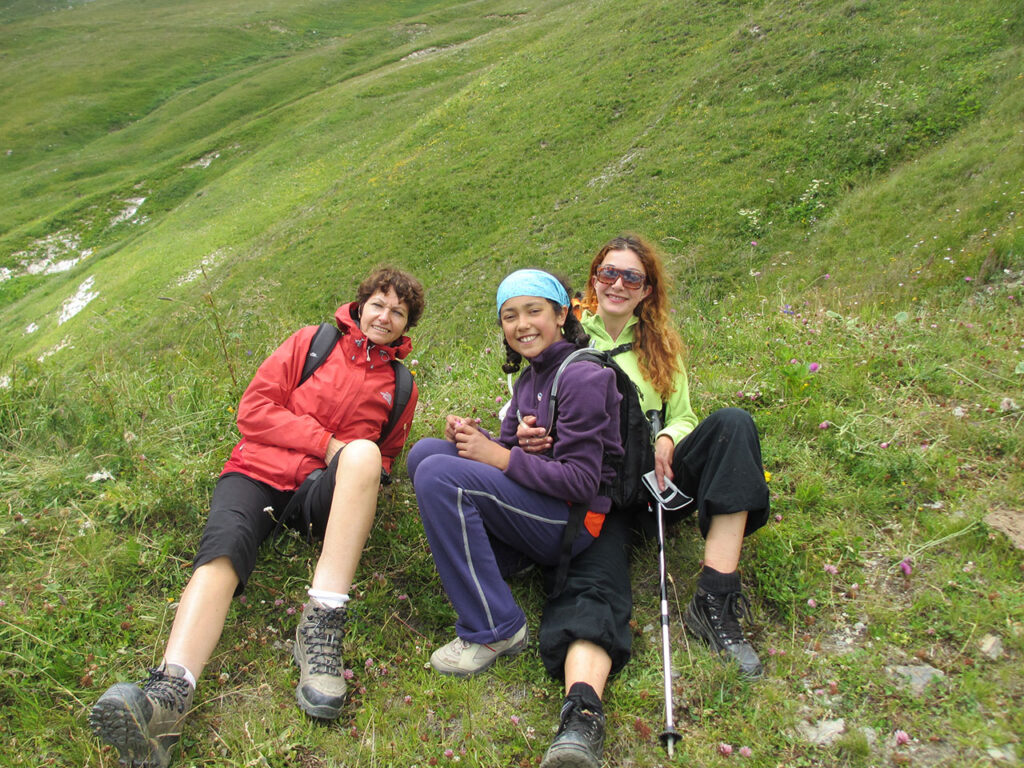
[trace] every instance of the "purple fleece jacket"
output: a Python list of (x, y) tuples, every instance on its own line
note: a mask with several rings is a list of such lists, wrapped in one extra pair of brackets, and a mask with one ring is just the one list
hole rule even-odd
[(602, 481), (609, 481), (615, 476), (607, 461), (623, 455), (619, 425), (619, 404), (622, 397), (616, 389), (614, 372), (588, 361), (573, 362), (564, 370), (559, 387), (556, 439), (550, 454), (530, 454), (519, 448), (516, 433), (518, 427), (517, 410), (523, 416), (536, 415), (538, 426), (550, 427), (549, 400), (554, 377), (559, 365), (577, 347), (561, 339), (532, 360), (516, 381), (509, 408), (501, 427), (499, 442), (512, 450), (505, 475), (524, 486), (573, 503), (584, 502), (594, 513), (607, 513), (611, 505), (610, 499), (598, 493)]

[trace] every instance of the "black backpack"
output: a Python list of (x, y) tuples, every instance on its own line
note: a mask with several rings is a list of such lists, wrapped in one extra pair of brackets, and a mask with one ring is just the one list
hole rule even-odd
[(626, 343), (604, 352), (591, 348), (578, 349), (567, 356), (556, 371), (550, 395), (549, 412), (551, 416), (550, 432), (554, 430), (557, 412), (557, 392), (563, 371), (570, 364), (579, 360), (588, 360), (614, 371), (617, 389), (622, 396), (620, 403), (620, 434), (624, 452), (623, 456), (612, 463), (616, 473), (611, 485), (601, 489), (601, 493), (608, 496), (619, 510), (631, 508), (647, 498), (642, 481), (642, 475), (654, 468), (654, 456), (653, 439), (650, 420), (641, 407), (639, 389), (632, 380), (612, 358), (631, 349), (632, 343)]
[[(341, 337), (340, 329), (333, 323), (324, 322), (320, 324), (311, 341), (299, 383), (299, 387), (323, 364)], [(408, 369), (397, 359), (393, 359), (391, 363), (396, 377), (395, 391), (391, 411), (387, 422), (382, 431), (377, 443), (382, 444), (390, 436), (407, 405), (412, 393), (413, 378)]]

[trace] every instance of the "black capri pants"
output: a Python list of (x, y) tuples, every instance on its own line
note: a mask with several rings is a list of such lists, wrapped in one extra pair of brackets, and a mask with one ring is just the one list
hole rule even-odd
[[(630, 659), (632, 635), (629, 625), (632, 608), (630, 573), (630, 555), (636, 536), (656, 532), (656, 522), (644, 507), (638, 510), (613, 510), (606, 518), (599, 537), (586, 550), (572, 560), (563, 590), (544, 605), (539, 634), (540, 655), (548, 672), (557, 679), (564, 678), (564, 662), (569, 647), (575, 640), (587, 640), (603, 648), (612, 659), (612, 674), (618, 672)], [(765, 525), (769, 516), (769, 494), (764, 475), (759, 439), (751, 414), (735, 407), (714, 411), (675, 447), (672, 464), (675, 484), (696, 501), (665, 522), (675, 522), (697, 509), (700, 532), (706, 537), (713, 516), (748, 511), (745, 536)]]
[(324, 536), (333, 496), (338, 461), (342, 451), (338, 450), (327, 469), (305, 482), (297, 491), (283, 491), (239, 472), (224, 473), (218, 480), (212, 496), (209, 516), (193, 564), (193, 570), (221, 556), (229, 557), (239, 580), (234, 596), (242, 594), (255, 565), (259, 547), (278, 528), (278, 521), (295, 495), (294, 513), (283, 524), (320, 540)]

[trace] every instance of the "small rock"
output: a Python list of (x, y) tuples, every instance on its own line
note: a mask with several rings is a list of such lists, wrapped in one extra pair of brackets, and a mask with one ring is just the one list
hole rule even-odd
[(1003, 653), (1003, 645), (999, 637), (991, 634), (986, 634), (979, 643), (979, 648), (984, 655), (993, 660), (999, 659)]
[(800, 723), (797, 727), (802, 736), (810, 743), (821, 746), (828, 746), (834, 744), (845, 731), (845, 722), (843, 718), (831, 720), (823, 719), (814, 724), (806, 723)]
[(991, 747), (987, 749), (987, 754), (994, 760), (1012, 765), (1018, 765), (1014, 744), (1008, 744), (1001, 747)]
[(945, 676), (943, 672), (926, 664), (920, 665), (901, 665), (894, 668), (895, 672), (908, 680), (911, 690), (914, 695), (919, 695), (923, 694), (925, 689), (930, 681), (937, 678), (940, 679)]

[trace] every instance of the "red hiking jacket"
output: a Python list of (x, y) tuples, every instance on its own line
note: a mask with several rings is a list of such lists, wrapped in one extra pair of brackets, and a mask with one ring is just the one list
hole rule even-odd
[[(354, 301), (337, 309), (335, 318), (343, 334), (327, 359), (300, 388), (298, 384), (316, 325), (299, 329), (262, 363), (239, 402), (237, 424), (242, 436), (221, 473), (238, 472), (284, 491), (296, 489), (313, 470), (325, 467), (324, 456), (331, 435), (344, 442), (360, 438), (377, 441), (387, 421), (394, 397), (395, 375), (390, 362), (393, 357), (404, 358), (411, 352), (411, 340), (404, 335), (392, 346), (381, 347), (368, 342), (353, 315), (357, 306)], [(419, 393), (414, 382), (410, 400), (390, 437), (380, 446), (384, 469), (390, 472), (393, 460), (400, 452), (408, 436)]]

